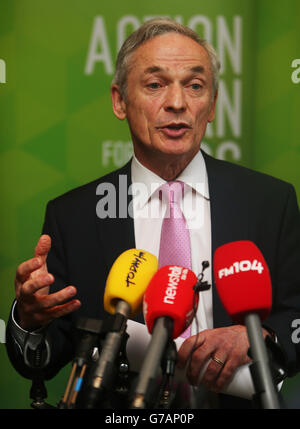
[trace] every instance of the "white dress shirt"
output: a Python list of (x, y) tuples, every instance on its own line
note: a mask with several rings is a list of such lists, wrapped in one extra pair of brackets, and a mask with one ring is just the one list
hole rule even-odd
[[(211, 267), (211, 230), (210, 207), (208, 183), (205, 162), (200, 150), (193, 159), (176, 179), (186, 183), (185, 192), (181, 204), (181, 209), (185, 217), (190, 234), (192, 270), (198, 277), (202, 270), (202, 262), (206, 260), (210, 265), (204, 272), (204, 278), (211, 286), (212, 280)], [(167, 208), (164, 199), (159, 198), (158, 188), (167, 182), (141, 164), (134, 156), (131, 168), (132, 174), (132, 191), (133, 199), (132, 203), (133, 209), (135, 240), (137, 248), (150, 252), (159, 258), (160, 237), (163, 218)], [(200, 292), (197, 316), (199, 330), (213, 328), (212, 301), (211, 288), (206, 291)], [(194, 320), (191, 330), (191, 335), (196, 334), (196, 321)]]

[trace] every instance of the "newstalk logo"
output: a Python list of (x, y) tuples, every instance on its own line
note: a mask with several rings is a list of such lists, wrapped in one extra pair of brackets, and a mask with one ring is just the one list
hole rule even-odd
[(180, 280), (186, 280), (188, 271), (188, 270), (189, 269), (176, 266), (173, 266), (169, 267), (169, 274), (168, 272), (169, 281), (166, 289), (166, 293), (163, 302), (169, 304), (173, 304), (176, 296), (177, 290), (178, 285)]

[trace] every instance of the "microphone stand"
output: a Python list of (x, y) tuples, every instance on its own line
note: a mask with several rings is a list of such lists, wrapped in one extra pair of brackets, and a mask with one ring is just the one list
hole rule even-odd
[(177, 359), (177, 350), (175, 342), (172, 340), (170, 340), (166, 347), (166, 351), (162, 359), (162, 368), (163, 376), (162, 383), (159, 395), (159, 399), (158, 408), (167, 409), (171, 408), (172, 399), (173, 383), (173, 379), (175, 372), (176, 365)]
[(76, 333), (80, 338), (73, 362), (70, 376), (63, 396), (59, 404), (59, 408), (63, 409), (70, 408), (74, 408), (76, 404), (77, 398), (79, 392), (88, 366), (91, 360), (93, 350), (98, 344), (98, 338), (102, 331), (102, 326), (103, 324), (101, 320), (84, 318), (80, 318), (76, 327)]
[[(105, 329), (106, 333), (98, 360), (92, 365), (83, 390), (84, 396), (80, 407), (89, 409), (98, 408), (111, 390), (111, 386), (116, 376), (116, 370), (122, 346), (127, 339), (126, 328), (128, 319), (130, 312), (130, 305), (124, 301), (120, 300), (116, 305), (116, 310), (114, 315), (111, 319), (111, 326), (109, 330)], [(125, 370), (125, 374), (129, 371), (127, 363), (123, 363), (120, 368)], [(120, 390), (124, 390), (122, 386)]]
[[(84, 318), (80, 318), (76, 325), (75, 336), (78, 339), (74, 358), (71, 371), (64, 394), (58, 405), (59, 409), (102, 408), (100, 398), (105, 402), (104, 407), (105, 405), (121, 408), (125, 405), (129, 381), (129, 363), (126, 354), (126, 344), (129, 336), (125, 331), (122, 338), (120, 349), (112, 368), (108, 368), (105, 372), (106, 381), (104, 390), (98, 391), (93, 404), (89, 403), (93, 390), (91, 384), (94, 374), (94, 372), (100, 358), (102, 345), (106, 337), (113, 331), (119, 332), (120, 328), (120, 323), (123, 324), (123, 320), (119, 315), (115, 315), (103, 320)], [(113, 382), (116, 382), (114, 389)]]
[(256, 314), (247, 314), (245, 320), (250, 345), (251, 355), (253, 359), (253, 363), (250, 365), (250, 369), (257, 397), (257, 398), (263, 409), (280, 409), (280, 405), (279, 401), (278, 392), (272, 377), (267, 349), (264, 340), (261, 328), (260, 317)]
[(173, 328), (173, 319), (166, 317), (159, 317), (155, 322), (155, 324), (147, 353), (140, 372), (140, 376), (137, 383), (132, 404), (132, 409), (145, 409), (149, 403), (151, 388), (153, 385), (159, 365), (165, 349), (166, 344), (171, 335)]
[(29, 395), (32, 400), (31, 407), (34, 409), (55, 409), (56, 407), (49, 404), (44, 401), (48, 396), (46, 387), (44, 383), (44, 375), (43, 370), (47, 363), (45, 356), (47, 346), (43, 340), (36, 343), (28, 344), (28, 334), (25, 341), (24, 352), (24, 358), (25, 364), (29, 367), (35, 371), (32, 377), (32, 384)]

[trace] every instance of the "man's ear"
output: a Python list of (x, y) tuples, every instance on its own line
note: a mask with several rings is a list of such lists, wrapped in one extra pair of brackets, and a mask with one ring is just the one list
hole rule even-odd
[(212, 101), (212, 104), (210, 114), (208, 120), (208, 122), (212, 122), (214, 120), (215, 116), (215, 108), (218, 95), (218, 91), (216, 91), (214, 97)]
[(113, 110), (115, 115), (118, 119), (123, 120), (126, 118), (126, 104), (122, 96), (118, 85), (114, 84), (111, 87), (111, 92), (112, 104)]

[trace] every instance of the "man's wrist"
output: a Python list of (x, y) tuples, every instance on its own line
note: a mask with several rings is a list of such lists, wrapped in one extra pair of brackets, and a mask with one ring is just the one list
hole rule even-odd
[(28, 335), (35, 337), (35, 343), (37, 340), (41, 341), (43, 340), (45, 331), (47, 329), (44, 327), (40, 327), (34, 330), (26, 330), (20, 326), (19, 321), (17, 309), (17, 302), (16, 300), (13, 304), (11, 315), (11, 331), (14, 338), (17, 343), (18, 343), (22, 350), (24, 349), (25, 341)]

